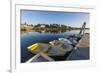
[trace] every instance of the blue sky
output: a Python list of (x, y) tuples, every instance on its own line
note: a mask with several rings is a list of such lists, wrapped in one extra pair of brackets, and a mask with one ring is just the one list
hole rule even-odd
[(35, 25), (39, 23), (52, 24), (54, 23), (67, 25), (71, 26), (75, 27), (73, 26), (80, 27), (81, 27), (84, 21), (85, 22), (87, 23), (87, 27), (89, 27), (89, 13), (84, 13), (80, 12), (82, 13), (78, 12), (63, 12), (49, 11), (43, 11), (29, 10), (21, 10), (21, 24), (25, 23), (25, 22), (29, 24), (34, 24), (32, 25), (36, 24)]

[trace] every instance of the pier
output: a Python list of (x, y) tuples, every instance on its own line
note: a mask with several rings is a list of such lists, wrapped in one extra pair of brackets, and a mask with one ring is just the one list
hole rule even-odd
[(89, 34), (86, 34), (82, 36), (82, 37), (76, 46), (75, 49), (82, 48), (84, 48), (89, 47), (90, 42), (89, 44), (90, 39)]
[(86, 60), (90, 59), (90, 51), (89, 53), (90, 50), (90, 46), (89, 48), (90, 44), (89, 41), (90, 43), (90, 38), (89, 34), (84, 34), (74, 49), (66, 59), (67, 60)]

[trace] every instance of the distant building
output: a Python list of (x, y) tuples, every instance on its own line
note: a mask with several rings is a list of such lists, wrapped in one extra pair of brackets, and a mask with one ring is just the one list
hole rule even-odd
[(45, 28), (46, 26), (45, 25), (41, 25), (41, 28)]

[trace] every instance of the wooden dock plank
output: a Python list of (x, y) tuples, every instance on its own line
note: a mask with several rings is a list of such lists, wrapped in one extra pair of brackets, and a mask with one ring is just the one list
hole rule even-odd
[(89, 44), (90, 39), (89, 34), (84, 34), (86, 35), (82, 36), (81, 40), (79, 42), (76, 46), (76, 47), (81, 48), (89, 47), (90, 43)]

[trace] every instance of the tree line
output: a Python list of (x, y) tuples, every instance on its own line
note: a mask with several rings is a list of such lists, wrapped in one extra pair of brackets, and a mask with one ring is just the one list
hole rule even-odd
[[(80, 27), (74, 27), (62, 24), (35, 24), (37, 25), (30, 24), (30, 25), (26, 23), (25, 23), (20, 26), (24, 26), (22, 27), (21, 28), (22, 31), (27, 29), (32, 30), (39, 30), (37, 31), (41, 30), (39, 31), (44, 30), (48, 31), (53, 30), (58, 30), (56, 31), (63, 30), (78, 30), (82, 28)], [(84, 29), (88, 29), (90, 28), (86, 28)]]

